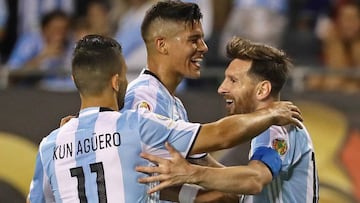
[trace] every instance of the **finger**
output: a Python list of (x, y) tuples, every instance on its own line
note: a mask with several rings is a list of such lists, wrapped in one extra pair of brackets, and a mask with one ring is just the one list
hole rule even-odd
[(138, 177), (138, 182), (141, 183), (148, 183), (161, 181), (166, 180), (166, 177), (163, 175), (154, 175), (152, 176), (145, 177), (139, 178)]
[(302, 115), (296, 112), (292, 114), (292, 117), (297, 119), (302, 122), (303, 120)]
[(155, 187), (150, 188), (147, 192), (149, 194), (160, 191), (161, 190), (168, 187), (173, 186), (167, 182), (161, 182), (160, 184), (155, 186)]
[(161, 164), (167, 161), (169, 160), (167, 160), (162, 158), (146, 153), (141, 153), (140, 156), (145, 159), (158, 164)]
[(295, 111), (299, 113), (301, 113), (300, 109), (295, 105), (290, 105), (290, 109), (293, 111)]
[(147, 174), (154, 173), (161, 173), (161, 169), (159, 167), (143, 166), (138, 166), (134, 169), (138, 172), (147, 173)]
[(292, 111), (296, 112), (301, 115), (301, 111), (300, 110), (297, 106), (293, 105), (290, 107), (291, 111)]
[(292, 123), (301, 129), (303, 128), (303, 126), (301, 122), (302, 121), (297, 120), (299, 119), (294, 118), (293, 120), (292, 118)]
[(74, 118), (75, 116), (70, 115), (68, 116), (67, 116), (61, 119), (60, 126), (60, 127), (67, 123), (70, 119)]
[(167, 142), (166, 141), (165, 146), (166, 148), (169, 152), (172, 157), (181, 156), (182, 156), (172, 145)]

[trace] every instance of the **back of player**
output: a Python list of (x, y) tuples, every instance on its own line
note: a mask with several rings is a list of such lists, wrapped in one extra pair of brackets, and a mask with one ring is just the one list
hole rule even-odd
[(78, 117), (72, 119), (62, 127), (54, 131), (41, 142), (37, 159), (35, 173), (30, 192), (30, 199), (31, 203), (40, 202), (73, 202), (126, 203), (148, 202), (147, 185), (140, 184), (136, 181), (142, 174), (135, 171), (136, 165), (148, 165), (146, 161), (139, 156), (141, 151), (163, 156), (168, 156), (164, 146), (166, 141), (175, 146), (186, 156), (198, 131), (199, 124), (190, 124), (182, 122), (176, 122), (144, 110), (136, 111), (128, 111), (121, 113), (107, 108), (95, 107), (82, 109)]
[(293, 203), (308, 202), (318, 203), (319, 194), (318, 177), (315, 160), (315, 156), (311, 138), (305, 127), (302, 129), (296, 128), (292, 126), (283, 127), (277, 126), (273, 126), (252, 140), (250, 157), (257, 147), (264, 146), (271, 147), (277, 151), (282, 159), (282, 165), (279, 177), (277, 177), (263, 189), (261, 193), (253, 196), (247, 196), (244, 198), (244, 202), (249, 203), (258, 203), (267, 202), (282, 203), (291, 202)]

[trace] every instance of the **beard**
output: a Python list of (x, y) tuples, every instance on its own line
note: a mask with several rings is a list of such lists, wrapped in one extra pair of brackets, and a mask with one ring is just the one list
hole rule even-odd
[(127, 80), (126, 83), (123, 83), (119, 85), (119, 91), (117, 93), (117, 101), (119, 109), (119, 110), (123, 110), (122, 109), (124, 106), (125, 101), (125, 97), (127, 86)]

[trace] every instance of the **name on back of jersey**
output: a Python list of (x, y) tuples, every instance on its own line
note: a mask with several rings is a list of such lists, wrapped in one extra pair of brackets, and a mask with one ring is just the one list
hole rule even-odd
[(87, 154), (87, 153), (105, 149), (112, 147), (117, 147), (121, 145), (121, 139), (120, 134), (119, 132), (116, 132), (112, 133), (108, 133), (96, 135), (94, 132), (94, 136), (85, 138), (84, 139), (80, 139), (74, 142), (64, 143), (56, 145), (53, 150), (53, 160), (63, 159), (73, 157), (74, 155), (79, 156), (83, 154)]

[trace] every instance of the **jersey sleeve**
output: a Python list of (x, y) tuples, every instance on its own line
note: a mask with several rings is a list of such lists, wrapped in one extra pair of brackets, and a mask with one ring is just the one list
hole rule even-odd
[(261, 147), (269, 147), (277, 151), (283, 163), (282, 164), (282, 170), (286, 170), (287, 166), (287, 162), (285, 160), (287, 155), (289, 151), (289, 138), (288, 133), (286, 129), (280, 126), (272, 126), (266, 130), (258, 136), (253, 139), (251, 143), (251, 148), (249, 156), (251, 157), (256, 150)]
[(144, 111), (141, 113), (139, 133), (141, 137), (144, 151), (149, 153), (155, 155), (165, 158), (170, 158), (169, 152), (165, 149), (165, 142), (168, 142), (175, 148), (185, 157), (187, 157), (194, 143), (200, 129), (201, 125), (197, 123), (192, 123), (186, 122), (182, 120), (175, 121), (164, 116), (147, 111)]
[(51, 191), (50, 181), (44, 172), (40, 152), (37, 155), (36, 159), (35, 170), (33, 178), (31, 182), (30, 188), (29, 197), (31, 203), (55, 202), (54, 197)]

